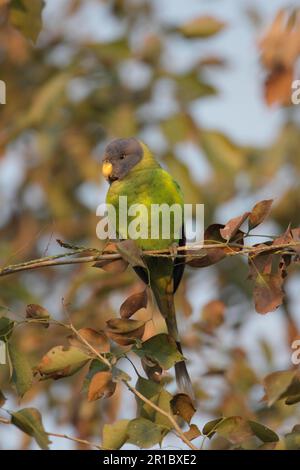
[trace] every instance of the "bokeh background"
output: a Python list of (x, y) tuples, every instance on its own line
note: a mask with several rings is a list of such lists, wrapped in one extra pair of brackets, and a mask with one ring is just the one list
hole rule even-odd
[[(205, 224), (221, 223), (251, 208), (259, 199), (275, 199), (271, 216), (256, 234), (275, 234), (283, 233), (290, 221), (295, 227), (300, 225), (300, 106), (286, 106), (275, 100), (266, 100), (266, 67), (261, 58), (263, 52), (259, 40), (266, 32), (280, 9), (298, 7), (298, 1), (222, 0), (46, 0), (42, 15), (42, 28), (35, 46), (9, 22), (6, 1), (0, 1), (0, 79), (5, 81), (7, 89), (6, 104), (0, 106), (0, 266), (61, 252), (57, 238), (79, 245), (99, 247), (101, 243), (96, 236), (96, 207), (104, 199), (107, 187), (101, 176), (100, 162), (103, 149), (109, 140), (116, 137), (138, 136), (146, 142), (181, 185), (187, 203), (205, 203)], [(177, 301), (180, 330), (199, 402), (196, 421), (200, 426), (210, 418), (222, 415), (239, 415), (257, 419), (284, 434), (300, 419), (299, 407), (276, 404), (269, 410), (262, 401), (261, 378), (272, 371), (291, 367), (291, 343), (300, 328), (300, 311), (298, 299), (300, 284), (299, 270), (294, 269), (286, 284), (287, 297), (283, 307), (263, 317), (254, 312), (251, 285), (247, 280), (247, 262), (241, 257), (235, 257), (212, 267), (187, 271)], [(140, 285), (131, 271), (116, 276), (85, 265), (46, 269), (0, 278), (0, 309), (20, 320), (28, 303), (42, 304), (56, 319), (64, 319), (66, 308), (76, 326), (102, 329), (107, 319), (117, 315), (119, 306), (128, 295), (140, 289)], [(135, 401), (120, 387), (111, 399), (89, 403), (81, 390), (81, 373), (57, 382), (48, 381), (36, 384), (22, 401), (22, 406), (35, 406), (41, 410), (46, 430), (98, 440), (104, 423), (134, 416)], [(35, 362), (66, 335), (60, 328), (24, 327), (17, 332), (20, 346)], [(225, 307), (224, 323), (209, 336), (200, 329), (204, 306), (214, 300), (222, 301)], [(0, 425), (0, 448), (36, 448), (30, 439), (15, 429)], [(208, 15), (217, 21), (215, 34), (193, 37), (181, 27), (194, 18)], [(7, 370), (0, 365), (0, 387), (8, 398), (7, 408), (17, 409), (20, 405), (7, 384)], [(146, 332), (146, 337), (164, 329), (158, 314)], [(53, 449), (73, 448), (73, 443), (53, 438)], [(224, 443), (218, 439), (206, 446), (222, 448)], [(164, 445), (175, 445), (171, 436)], [(293, 73), (300, 78), (297, 62)], [(27, 25), (29, 31), (37, 26), (33, 22)]]

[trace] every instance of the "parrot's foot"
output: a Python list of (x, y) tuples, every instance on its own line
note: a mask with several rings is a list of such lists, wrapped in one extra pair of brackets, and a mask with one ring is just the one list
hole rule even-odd
[(178, 253), (178, 247), (179, 247), (178, 243), (174, 242), (173, 244), (169, 246), (169, 250), (171, 255), (173, 259), (175, 259)]

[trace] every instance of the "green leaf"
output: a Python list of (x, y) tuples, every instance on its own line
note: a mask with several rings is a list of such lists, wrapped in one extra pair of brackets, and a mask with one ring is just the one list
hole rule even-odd
[[(136, 384), (136, 388), (142, 395), (168, 413), (172, 415), (170, 403), (173, 396), (169, 392), (162, 388), (162, 385), (147, 379), (140, 377)], [(173, 427), (168, 418), (152, 408), (151, 406), (143, 401), (137, 397), (138, 411), (138, 415), (147, 419), (148, 419), (157, 424), (163, 426), (167, 429), (171, 429)]]
[(286, 434), (285, 439), (285, 445), (287, 450), (300, 450), (300, 431), (298, 430), (294, 430), (290, 433)]
[(77, 348), (72, 346), (65, 350), (63, 346), (56, 346), (49, 351), (42, 359), (40, 363), (37, 365), (36, 370), (40, 373), (43, 378), (49, 378), (58, 379), (64, 377), (70, 376), (74, 374), (86, 364), (92, 358), (84, 352)]
[(168, 141), (173, 145), (179, 142), (187, 140), (190, 132), (190, 122), (188, 118), (185, 114), (182, 113), (178, 114), (172, 115), (167, 119), (161, 122), (161, 127), (163, 132)]
[(170, 336), (166, 334), (162, 333), (154, 336), (142, 343), (141, 349), (134, 345), (132, 350), (140, 357), (148, 357), (156, 362), (164, 369), (168, 369), (172, 367), (177, 362), (181, 362), (184, 358), (178, 350), (175, 340)]
[(210, 161), (217, 171), (221, 172), (226, 171), (234, 174), (244, 166), (245, 160), (245, 151), (232, 142), (222, 133), (206, 130), (201, 130), (200, 135), (199, 143)]
[[(145, 397), (150, 400), (154, 397), (158, 396), (162, 389), (161, 385), (151, 380), (146, 379), (140, 376), (136, 384), (136, 389)], [(155, 410), (151, 407), (143, 402), (140, 398), (136, 397), (138, 408), (138, 415), (152, 420), (155, 414)]]
[(279, 441), (279, 438), (277, 434), (273, 431), (267, 427), (260, 423), (253, 421), (249, 420), (248, 422), (255, 436), (265, 443), (271, 442), (275, 442)]
[(223, 419), (220, 423), (216, 425), (216, 433), (221, 436), (228, 440), (233, 444), (240, 444), (253, 436), (253, 433), (251, 428), (247, 421), (243, 418), (239, 416), (234, 416)]
[(46, 120), (50, 116), (53, 111), (57, 110), (58, 104), (62, 101), (67, 83), (71, 77), (67, 72), (62, 72), (55, 75), (45, 82), (41, 86), (36, 92), (33, 98), (32, 103), (27, 113), (25, 113), (19, 123), (20, 127), (28, 127), (37, 125)]
[(51, 442), (43, 426), (42, 419), (40, 413), (37, 409), (33, 408), (25, 408), (15, 412), (11, 412), (12, 419), (12, 423), (21, 430), (28, 435), (34, 438), (41, 449), (48, 449)]
[(118, 382), (123, 381), (127, 382), (131, 380), (131, 377), (126, 373), (120, 369), (116, 367), (113, 367), (112, 370), (112, 379), (114, 382)]
[(12, 380), (16, 388), (17, 392), (20, 397), (23, 397), (26, 392), (30, 389), (33, 381), (33, 375), (31, 366), (28, 361), (25, 354), (18, 350), (16, 346), (10, 343), (9, 342), (8, 347), (9, 356), (13, 370), (12, 376)]
[(140, 448), (149, 448), (155, 445), (160, 443), (162, 439), (165, 429), (155, 424), (151, 421), (144, 418), (138, 418), (133, 420), (129, 423), (127, 431), (128, 433), (128, 442), (137, 446)]
[(241, 444), (254, 436), (255, 436), (265, 443), (276, 442), (280, 440), (276, 433), (262, 424), (249, 420), (249, 421), (240, 416), (233, 416), (231, 417), (218, 419), (211, 421), (204, 426), (203, 431), (203, 435), (209, 435), (209, 439), (216, 433), (228, 440), (233, 444)]
[(112, 424), (105, 424), (103, 428), (103, 440), (102, 445), (104, 449), (111, 450), (117, 450), (121, 448), (127, 440), (128, 434), (128, 425), (130, 422), (130, 420), (124, 419), (116, 422)]
[(202, 433), (210, 438), (212, 438), (216, 431), (217, 425), (225, 418), (219, 418), (210, 421), (205, 424), (203, 428)]
[(144, 396), (149, 399), (156, 395), (161, 391), (162, 387), (162, 385), (158, 383), (151, 380), (146, 379), (142, 377), (139, 377), (137, 382), (136, 385), (136, 389)]
[(7, 341), (11, 336), (13, 332), (13, 327), (14, 329), (15, 322), (11, 320), (6, 317), (0, 317), (0, 341), (2, 341), (7, 342)]
[[(171, 415), (172, 415), (171, 406), (172, 395), (166, 390), (162, 389), (160, 393), (158, 395), (156, 400), (156, 397), (152, 398), (151, 402), (152, 401), (156, 402), (156, 403), (158, 407)], [(157, 411), (156, 410), (154, 418), (154, 422), (158, 425), (162, 426), (168, 430), (172, 429), (173, 425), (167, 417)]]
[[(217, 93), (216, 89), (211, 85), (203, 81), (199, 75), (195, 70), (187, 74), (178, 75), (174, 78), (176, 82), (177, 87), (176, 92), (177, 97), (179, 101), (187, 102), (206, 97), (213, 95)], [(189, 131), (191, 132), (191, 121), (189, 127), (190, 127)]]
[(9, 5), (10, 11), (10, 20), (13, 26), (20, 30), (21, 32), (26, 38), (31, 40), (35, 43), (42, 28), (42, 11), (45, 4), (43, 0), (12, 0)]

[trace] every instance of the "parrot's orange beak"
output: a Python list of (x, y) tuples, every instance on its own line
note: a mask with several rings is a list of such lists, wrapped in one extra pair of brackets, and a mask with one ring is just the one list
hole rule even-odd
[(102, 166), (102, 172), (103, 176), (107, 179), (111, 176), (113, 169), (112, 163), (105, 161)]

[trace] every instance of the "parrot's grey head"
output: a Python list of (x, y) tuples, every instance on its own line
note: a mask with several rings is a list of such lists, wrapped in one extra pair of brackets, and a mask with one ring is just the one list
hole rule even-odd
[(104, 177), (111, 183), (114, 181), (123, 179), (128, 174), (130, 170), (142, 160), (143, 156), (143, 148), (140, 142), (134, 138), (129, 138), (127, 139), (117, 139), (108, 144), (104, 153), (102, 165), (102, 172)]

